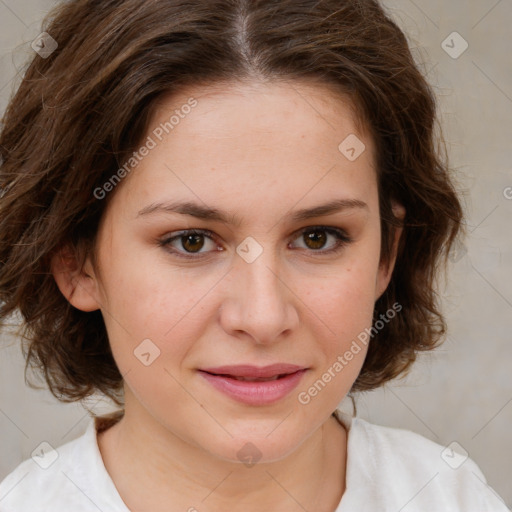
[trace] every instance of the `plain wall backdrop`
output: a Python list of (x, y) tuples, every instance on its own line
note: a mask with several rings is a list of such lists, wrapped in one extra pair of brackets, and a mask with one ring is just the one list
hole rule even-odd
[[(358, 415), (375, 423), (414, 430), (446, 447), (456, 440), (479, 465), (489, 482), (510, 508), (512, 504), (512, 428), (512, 228), (512, 71), (511, 50), (512, 2), (504, 0), (414, 0), (384, 0), (383, 4), (407, 34), (414, 53), (438, 94), (442, 125), (453, 169), (465, 202), (469, 235), (452, 259), (446, 288), (441, 291), (449, 328), (448, 336), (441, 348), (431, 354), (421, 356), (409, 376), (373, 392), (360, 395), (357, 401)], [(0, 346), (0, 481), (44, 440), (56, 447), (83, 434), (88, 416), (80, 404), (61, 404), (46, 391), (32, 390), (24, 385), (24, 363), (17, 338), (3, 331)], [(41, 21), (55, 2), (48, 0), (0, 0), (0, 109), (2, 113), (23, 72), (26, 61), (33, 53), (30, 44), (41, 31)], [(102, 411), (103, 403), (93, 396), (88, 404), (97, 413)], [(475, 486), (485, 486), (475, 478)]]

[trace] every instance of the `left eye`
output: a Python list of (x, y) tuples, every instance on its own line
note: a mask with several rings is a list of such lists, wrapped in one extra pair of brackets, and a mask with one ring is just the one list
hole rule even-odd
[[(317, 227), (308, 227), (300, 232), (302, 241), (304, 241), (307, 249), (311, 249), (315, 252), (319, 252), (321, 254), (326, 254), (335, 252), (352, 241), (345, 231), (337, 228), (319, 226)], [(334, 242), (329, 249), (323, 249), (327, 242), (329, 236), (334, 238)]]
[[(189, 258), (193, 258), (192, 254), (198, 254), (222, 250), (217, 247), (214, 241), (215, 236), (213, 232), (209, 230), (195, 230), (186, 230), (179, 232), (159, 241), (159, 245), (180, 257)], [(345, 231), (338, 228), (320, 226), (305, 228), (299, 232), (299, 236), (294, 239), (301, 239), (306, 246), (300, 249), (308, 249), (314, 253), (325, 254), (336, 252), (352, 241)], [(201, 251), (205, 246), (205, 239), (209, 241), (213, 246), (209, 250)], [(327, 243), (330, 236), (335, 239), (329, 248), (323, 249)], [(177, 248), (175, 244), (180, 244), (184, 251)]]

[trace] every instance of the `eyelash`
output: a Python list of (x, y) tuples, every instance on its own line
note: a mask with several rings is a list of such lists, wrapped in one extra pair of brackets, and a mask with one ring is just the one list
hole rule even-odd
[[(323, 231), (338, 238), (333, 248), (325, 250), (309, 250), (314, 254), (318, 253), (320, 256), (334, 254), (338, 252), (353, 241), (347, 234), (346, 232), (338, 228), (323, 226), (310, 226), (299, 231), (299, 235), (304, 235), (304, 233), (318, 231)], [(159, 246), (164, 248), (169, 252), (183, 259), (199, 259), (203, 253), (188, 253), (191, 254), (197, 254), (195, 255), (184, 255), (187, 254), (168, 247), (172, 242), (185, 236), (195, 236), (193, 235), (205, 236), (215, 241), (216, 236), (212, 231), (205, 229), (191, 229), (189, 230), (184, 230), (158, 241)]]

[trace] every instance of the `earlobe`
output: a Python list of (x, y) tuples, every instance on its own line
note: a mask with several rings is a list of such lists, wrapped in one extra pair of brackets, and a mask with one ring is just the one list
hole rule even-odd
[[(388, 261), (383, 263), (379, 267), (377, 278), (375, 301), (384, 293), (388, 286), (395, 266), (400, 239), (403, 231), (403, 227), (396, 227)], [(400, 204), (393, 202), (392, 207), (393, 215), (402, 222), (405, 217), (405, 208)]]
[[(88, 312), (100, 309), (100, 305), (96, 299), (97, 293), (97, 282), (88, 259), (83, 269), (80, 270), (76, 256), (70, 247), (66, 246), (53, 255), (51, 261), (51, 271), (57, 285), (61, 292), (71, 305), (83, 311)], [(85, 267), (90, 268), (86, 274)]]

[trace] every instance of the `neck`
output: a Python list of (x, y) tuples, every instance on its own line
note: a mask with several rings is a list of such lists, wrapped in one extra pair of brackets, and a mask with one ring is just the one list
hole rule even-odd
[(222, 459), (198, 446), (192, 445), (174, 434), (149, 415), (146, 410), (138, 410), (134, 407), (126, 407), (124, 416), (118, 423), (98, 435), (98, 443), (105, 466), (125, 503), (132, 512), (169, 510), (212, 511), (229, 509), (234, 512), (279, 511), (293, 511), (314, 510), (318, 512), (333, 512), (337, 507), (345, 489), (345, 476), (347, 436), (344, 428), (333, 415), (310, 436), (293, 452), (276, 462), (260, 463), (251, 466)]

